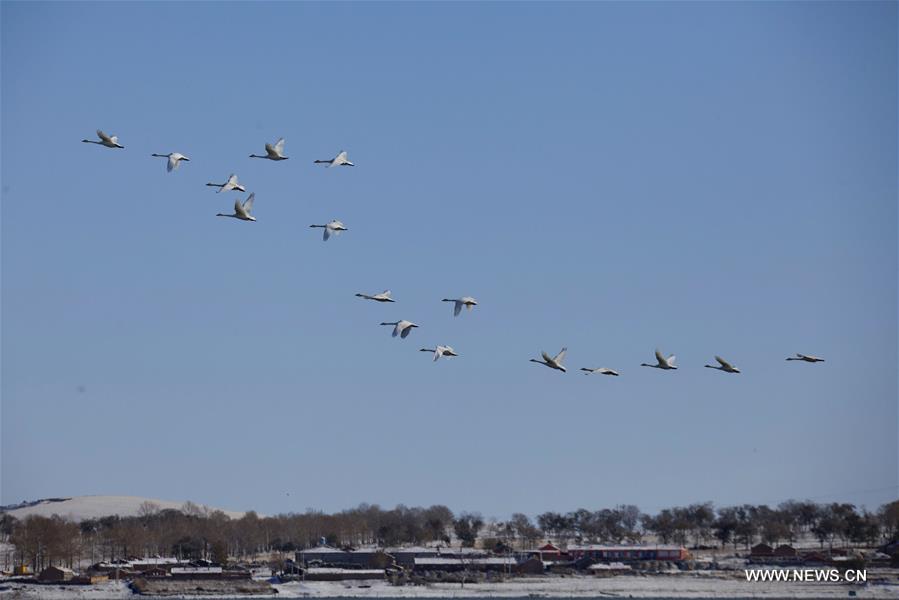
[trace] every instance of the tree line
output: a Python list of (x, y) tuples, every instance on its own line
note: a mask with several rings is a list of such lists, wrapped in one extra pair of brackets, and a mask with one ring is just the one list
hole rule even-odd
[(157, 556), (174, 556), (185, 559), (209, 559), (223, 564), (230, 559), (246, 561), (273, 554), (287, 557), (297, 550), (316, 546), (323, 540), (335, 547), (382, 546), (440, 543), (473, 547), (478, 541), (487, 549), (529, 549), (550, 538), (558, 543), (638, 543), (650, 540), (693, 547), (730, 545), (748, 548), (759, 541), (774, 545), (812, 536), (822, 547), (836, 544), (873, 545), (899, 540), (899, 500), (885, 505), (874, 513), (845, 503), (819, 504), (807, 501), (787, 501), (773, 508), (766, 505), (746, 505), (715, 508), (710, 502), (664, 509), (655, 514), (642, 513), (635, 505), (625, 505), (593, 511), (580, 509), (566, 513), (544, 512), (534, 519), (517, 512), (509, 520), (488, 522), (478, 513), (454, 513), (446, 506), (384, 508), (366, 504), (332, 514), (316, 511), (261, 517), (252, 511), (237, 520), (187, 501), (180, 510), (164, 509), (145, 501), (136, 517), (113, 516), (76, 522), (58, 516), (46, 517), (31, 515), (19, 521), (7, 513), (0, 516), (0, 537), (14, 548), (14, 555), (4, 557), (7, 563), (30, 565), (35, 572), (49, 565), (76, 566), (84, 560), (91, 562)]

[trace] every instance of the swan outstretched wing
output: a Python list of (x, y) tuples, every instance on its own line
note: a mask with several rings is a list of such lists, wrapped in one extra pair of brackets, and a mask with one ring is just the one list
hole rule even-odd
[(253, 191), (243, 203), (243, 208), (246, 213), (248, 213), (252, 210), (255, 194)]
[(552, 360), (558, 364), (562, 362), (566, 354), (567, 350), (568, 349), (563, 347), (559, 353)]
[(114, 138), (108, 135), (101, 130), (97, 128), (96, 132), (98, 136), (103, 142), (110, 143), (115, 143)]
[(460, 313), (462, 309), (463, 303), (457, 300), (454, 304), (454, 316), (458, 316)]
[(412, 327), (407, 325), (402, 331), (400, 335), (402, 337), (401, 338), (405, 339), (411, 333), (412, 329)]
[(666, 363), (666, 359), (658, 349), (656, 349), (655, 352), (655, 356), (659, 364), (664, 364)]
[(274, 146), (274, 149), (277, 154), (280, 155), (283, 153), (285, 142), (284, 138), (280, 138), (276, 143)]
[(733, 369), (732, 365), (725, 360), (719, 356), (715, 355), (715, 359), (720, 365), (726, 369)]
[(178, 159), (173, 155), (169, 155), (167, 162), (167, 172), (170, 172), (178, 167), (179, 163)]

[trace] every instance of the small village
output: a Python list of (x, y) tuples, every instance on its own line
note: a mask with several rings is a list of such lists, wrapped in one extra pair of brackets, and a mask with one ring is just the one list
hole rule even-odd
[(735, 553), (716, 548), (690, 548), (675, 544), (558, 544), (548, 541), (528, 551), (500, 543), (491, 548), (444, 545), (352, 548), (330, 546), (323, 538), (318, 545), (294, 552), (292, 556), (264, 561), (229, 561), (218, 563), (204, 559), (192, 560), (158, 556), (97, 562), (79, 570), (53, 564), (34, 574), (27, 565), (17, 565), (0, 579), (0, 592), (19, 592), (11, 597), (76, 597), (85, 589), (152, 597), (228, 597), (278, 594), (282, 596), (341, 595), (350, 590), (361, 596), (374, 587), (396, 590), (416, 590), (415, 595), (443, 595), (449, 590), (478, 590), (488, 596), (491, 588), (501, 590), (503, 584), (549, 581), (562, 586), (625, 578), (653, 578), (660, 582), (670, 582), (687, 577), (744, 581), (746, 569), (779, 569), (824, 568), (865, 572), (865, 581), (846, 589), (849, 597), (879, 597), (899, 590), (899, 543), (894, 542), (878, 548), (837, 548), (825, 550), (782, 544), (775, 547), (759, 542), (746, 553)]
[[(228, 512), (188, 502), (181, 504), (134, 497), (88, 496), (47, 499), (3, 507), (0, 513), (0, 598), (90, 599), (149, 597), (365, 597), (526, 597), (627, 596), (636, 597), (896, 597), (899, 590), (899, 500), (870, 511), (847, 504), (786, 501), (774, 507), (749, 505), (717, 507), (710, 503), (675, 506), (648, 514), (631, 505), (527, 515), (513, 512), (507, 519), (485, 518), (478, 513), (454, 512), (444, 505), (384, 508), (367, 504), (329, 514), (318, 511), (261, 516), (253, 512)], [(773, 581), (766, 577), (826, 576), (825, 580)]]

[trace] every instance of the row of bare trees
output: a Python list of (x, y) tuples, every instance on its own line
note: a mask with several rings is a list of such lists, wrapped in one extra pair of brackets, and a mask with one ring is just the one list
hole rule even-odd
[(717, 544), (749, 547), (758, 541), (773, 545), (781, 543), (794, 543), (800, 539), (812, 537), (823, 546), (833, 547), (835, 543), (845, 544), (873, 545), (895, 539), (899, 530), (899, 501), (884, 505), (876, 512), (860, 511), (852, 504), (840, 503), (822, 504), (806, 501), (787, 501), (773, 508), (766, 505), (743, 505), (714, 509), (710, 503), (665, 509), (655, 516), (643, 516), (643, 527), (663, 541), (697, 545)]
[(776, 507), (746, 505), (714, 509), (711, 503), (665, 509), (652, 516), (629, 504), (595, 511), (581, 509), (567, 513), (543, 512), (534, 522), (526, 515), (517, 512), (507, 521), (486, 523), (476, 512), (456, 515), (446, 506), (382, 508), (367, 504), (332, 514), (315, 511), (260, 517), (252, 511), (235, 520), (220, 511), (212, 511), (188, 502), (179, 510), (165, 509), (147, 501), (135, 517), (109, 517), (74, 522), (58, 517), (31, 516), (19, 521), (4, 513), (0, 519), (0, 536), (16, 549), (7, 562), (30, 565), (35, 571), (50, 565), (76, 566), (82, 562), (171, 555), (188, 559), (204, 558), (224, 563), (227, 559), (253, 560), (261, 554), (283, 553), (317, 545), (322, 539), (334, 546), (421, 544), (439, 542), (473, 546), (479, 538), (502, 542), (506, 547), (531, 548), (542, 540), (620, 543), (638, 543), (650, 536), (661, 542), (696, 546), (710, 544), (748, 547), (758, 541), (774, 544), (810, 536), (831, 547), (836, 543), (874, 545), (899, 538), (899, 501), (884, 505), (875, 514), (849, 504), (788, 501)]

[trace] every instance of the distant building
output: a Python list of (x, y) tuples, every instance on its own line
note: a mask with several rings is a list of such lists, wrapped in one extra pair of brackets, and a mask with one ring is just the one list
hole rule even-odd
[(789, 545), (781, 545), (773, 550), (773, 557), (780, 563), (790, 563), (799, 562), (801, 559), (796, 549)]
[(673, 561), (686, 560), (691, 556), (684, 546), (672, 545), (576, 545), (568, 547), (567, 552), (571, 559), (576, 561), (587, 557), (598, 562), (611, 562), (656, 560)]
[(251, 575), (250, 571), (245, 569), (232, 569), (226, 570), (219, 566), (192, 566), (188, 567), (174, 567), (169, 570), (170, 575), (174, 579), (250, 579)]
[(549, 542), (531, 553), (538, 555), (539, 559), (545, 562), (555, 562), (567, 559), (567, 558), (560, 548)]
[(544, 562), (535, 555), (517, 564), (514, 571), (519, 574), (537, 575), (545, 573), (545, 567)]
[(796, 549), (789, 545), (780, 545), (775, 549), (763, 542), (752, 547), (748, 562), (755, 564), (787, 564), (800, 563), (803, 559), (799, 554)]
[(483, 550), (472, 548), (437, 546), (431, 547), (413, 546), (411, 547), (395, 547), (385, 549), (385, 552), (395, 559), (397, 564), (406, 568), (413, 568), (416, 559), (433, 558), (460, 558), (469, 559), (489, 556), (487, 552)]
[(177, 566), (187, 566), (189, 561), (179, 559), (172, 557), (156, 557), (133, 560), (129, 561), (129, 567), (135, 570), (144, 571), (162, 568), (167, 570)]
[(145, 571), (160, 568), (168, 570), (177, 566), (189, 566), (191, 562), (171, 557), (155, 557), (150, 558), (127, 560), (118, 560), (110, 562), (103, 562), (97, 563), (91, 566), (91, 570), (97, 572), (111, 572), (117, 569), (121, 569), (131, 571)]
[(351, 553), (341, 549), (335, 548), (325, 545), (321, 545), (316, 547), (296, 552), (296, 560), (299, 564), (306, 565), (313, 562), (318, 562), (324, 564), (347, 564), (352, 562)]
[(385, 579), (385, 569), (349, 569), (335, 568), (313, 567), (306, 570), (303, 576), (304, 581), (334, 581), (357, 580)]
[[(823, 565), (829, 562), (830, 558), (827, 554), (821, 551), (812, 551), (806, 552), (801, 556), (801, 562), (807, 565)], [(752, 556), (749, 562), (753, 562)]]
[(116, 568), (106, 572), (107, 578), (111, 580), (131, 580), (142, 576), (142, 572), (137, 570), (121, 568)]
[(412, 569), (416, 558), (465, 558), (486, 557), (487, 553), (483, 550), (471, 548), (429, 547), (418, 546), (382, 548), (367, 548), (344, 550), (325, 545), (321, 545), (313, 548), (301, 550), (295, 553), (296, 562), (303, 566), (318, 566), (336, 568), (385, 568), (393, 564), (397, 565)]
[(447, 572), (470, 571), (493, 571), (506, 572), (514, 570), (517, 566), (516, 559), (509, 557), (458, 558), (440, 557), (431, 558), (415, 558), (413, 570), (418, 572), (427, 571), (442, 571)]
[(336, 568), (366, 568), (372, 566), (380, 566), (385, 563), (392, 564), (393, 559), (385, 557), (383, 550), (376, 548), (345, 550), (326, 546), (320, 546), (313, 548), (295, 552), (296, 563), (305, 566), (314, 565)]
[(37, 579), (43, 583), (56, 583), (67, 582), (75, 577), (75, 573), (70, 569), (62, 567), (50, 566), (41, 571)]
[(91, 585), (106, 582), (110, 578), (105, 574), (84, 574), (71, 578), (70, 583), (76, 584)]

